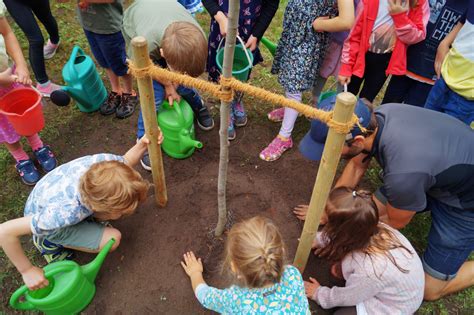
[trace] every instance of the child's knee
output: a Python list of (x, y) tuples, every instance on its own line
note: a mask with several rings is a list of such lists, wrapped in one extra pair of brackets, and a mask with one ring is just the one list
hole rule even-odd
[(107, 227), (104, 232), (100, 246), (100, 250), (101, 249), (106, 246), (107, 243), (113, 238), (115, 241), (112, 247), (111, 246), (111, 251), (113, 251), (120, 245), (121, 237), (121, 232), (115, 228)]

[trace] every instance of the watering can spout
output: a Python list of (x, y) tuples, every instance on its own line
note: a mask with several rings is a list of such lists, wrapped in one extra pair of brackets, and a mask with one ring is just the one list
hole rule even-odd
[(89, 281), (90, 283), (94, 283), (96, 277), (107, 255), (115, 242), (115, 239), (112, 238), (104, 247), (99, 253), (94, 260), (87, 264), (81, 267), (84, 275)]
[(203, 144), (200, 142), (192, 139), (189, 133), (181, 133), (179, 136), (179, 142), (183, 149), (188, 150), (194, 147), (199, 149), (203, 147)]

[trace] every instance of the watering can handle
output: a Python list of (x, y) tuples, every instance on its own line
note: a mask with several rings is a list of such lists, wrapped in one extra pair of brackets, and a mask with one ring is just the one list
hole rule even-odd
[[(25, 284), (23, 286), (16, 290), (13, 294), (10, 299), (10, 306), (16, 309), (21, 310), (34, 310), (35, 306), (31, 303), (27, 301), (20, 302), (19, 299), (29, 290)], [(71, 262), (72, 264), (66, 263), (68, 262), (63, 262), (63, 264), (49, 271), (45, 272), (45, 278), (49, 278), (55, 275), (55, 274), (71, 270), (71, 267), (76, 267), (75, 263)]]
[(184, 125), (184, 119), (182, 111), (180, 105), (177, 101), (174, 101), (173, 104), (172, 108), (176, 111), (180, 121), (181, 126), (182, 125)]
[(76, 44), (73, 49), (69, 59), (67, 62), (67, 65), (69, 72), (73, 78), (71, 79), (76, 80), (77, 80), (77, 74), (73, 65), (74, 65), (74, 62), (78, 54), (80, 55), (84, 55), (84, 51), (78, 46)]
[[(243, 49), (247, 58), (250, 67), (253, 67), (253, 63), (250, 57), (249, 52), (247, 48), (245, 48), (245, 44), (241, 37), (238, 35), (236, 36), (242, 46)], [(221, 41), (219, 43), (218, 47), (216, 51), (219, 51), (221, 48), (223, 42), (225, 38), (226, 37), (222, 37)]]

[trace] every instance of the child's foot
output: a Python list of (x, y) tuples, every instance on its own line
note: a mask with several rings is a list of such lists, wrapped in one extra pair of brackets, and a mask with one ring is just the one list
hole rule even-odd
[(263, 160), (268, 161), (274, 161), (280, 158), (282, 154), (293, 146), (293, 142), (291, 138), (291, 137), (285, 140), (281, 138), (283, 137), (278, 136), (274, 138), (274, 140), (260, 153), (259, 157)]
[(276, 109), (267, 114), (268, 119), (271, 121), (275, 122), (279, 122), (283, 121), (285, 109), (286, 108), (283, 107)]
[(43, 47), (44, 57), (45, 60), (51, 59), (55, 54), (59, 46), (60, 42), (56, 43), (58, 44), (53, 44), (49, 38), (47, 42)]
[(149, 171), (151, 171), (151, 165), (148, 151), (146, 151), (143, 155), (140, 161), (141, 166), (146, 170)]
[(110, 115), (116, 112), (117, 108), (119, 105), (121, 101), (121, 97), (118, 93), (111, 91), (108, 96), (106, 100), (104, 102), (100, 107), (100, 113), (103, 115)]
[(47, 262), (50, 263), (65, 260), (72, 260), (74, 256), (74, 252), (72, 250), (66, 249), (61, 245), (54, 244), (45, 239), (42, 239), (35, 235), (33, 235), (33, 243)]
[(228, 140), (231, 141), (235, 139), (236, 137), (236, 133), (234, 123), (235, 117), (232, 108), (230, 108), (230, 114), (228, 128)]
[(58, 85), (53, 83), (50, 81), (47, 82), (42, 84), (38, 83), (37, 82), (36, 88), (42, 95), (43, 97), (47, 97), (49, 98), (52, 92), (61, 89), (61, 86)]
[(27, 185), (33, 186), (34, 185), (39, 181), (40, 177), (40, 175), (33, 162), (31, 159), (27, 159), (29, 160), (23, 160), (19, 161), (16, 165), (17, 172), (18, 172), (23, 182)]
[(122, 119), (126, 118), (132, 115), (133, 114), (135, 109), (138, 104), (138, 95), (134, 95), (126, 93), (122, 93), (120, 100), (120, 102), (116, 109), (116, 117)]
[(242, 127), (246, 125), (248, 121), (246, 113), (244, 109), (243, 104), (242, 102), (236, 102), (232, 104), (232, 108), (234, 115), (234, 125), (237, 127)]
[(54, 169), (57, 165), (57, 161), (53, 153), (48, 145), (46, 145), (41, 148), (33, 152), (36, 158), (41, 166), (44, 172), (49, 172)]
[(214, 121), (207, 107), (203, 104), (199, 111), (195, 112), (196, 116), (197, 123), (200, 129), (207, 131), (213, 129), (214, 127)]

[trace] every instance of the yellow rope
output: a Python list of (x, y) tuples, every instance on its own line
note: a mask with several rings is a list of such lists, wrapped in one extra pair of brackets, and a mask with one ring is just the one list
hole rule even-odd
[(357, 116), (353, 114), (351, 119), (347, 124), (338, 122), (333, 120), (333, 111), (325, 111), (288, 99), (284, 96), (267, 91), (261, 88), (255, 87), (232, 78), (227, 78), (221, 77), (220, 85), (199, 79), (191, 77), (187, 75), (173, 72), (154, 65), (150, 62), (148, 66), (143, 68), (137, 68), (132, 61), (129, 61), (129, 73), (138, 78), (142, 78), (149, 76), (158, 81), (167, 81), (194, 88), (204, 91), (225, 102), (231, 102), (233, 98), (233, 91), (238, 91), (263, 100), (266, 102), (276, 104), (294, 109), (307, 117), (319, 120), (327, 125), (338, 133), (347, 134), (355, 124), (365, 133), (365, 129), (359, 123)]

